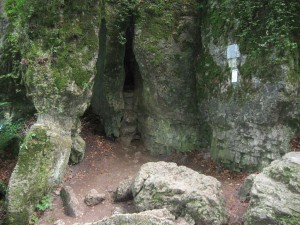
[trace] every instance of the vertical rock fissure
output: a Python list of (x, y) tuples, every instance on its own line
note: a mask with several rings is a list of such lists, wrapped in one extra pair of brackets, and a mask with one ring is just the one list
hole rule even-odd
[(139, 139), (137, 124), (138, 124), (137, 117), (136, 104), (136, 93), (138, 66), (135, 57), (133, 49), (134, 41), (134, 17), (132, 13), (129, 19), (129, 23), (125, 34), (126, 39), (124, 59), (124, 67), (125, 75), (123, 91), (124, 107), (124, 111), (122, 123), (120, 131), (121, 137), (121, 141), (126, 144), (130, 144), (133, 139)]
[(124, 92), (130, 92), (134, 91), (135, 87), (135, 72), (136, 62), (133, 50), (134, 29), (134, 19), (132, 15), (130, 17), (130, 22), (126, 30), (126, 42), (125, 47), (124, 66), (125, 74), (124, 89), (123, 87)]

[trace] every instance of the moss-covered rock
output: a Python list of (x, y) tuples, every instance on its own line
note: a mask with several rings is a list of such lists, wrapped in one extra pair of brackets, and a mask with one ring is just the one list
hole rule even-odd
[[(237, 1), (233, 0), (227, 1), (221, 1), (215, 0), (203, 5), (202, 34), (202, 39), (204, 63), (199, 61), (197, 69), (198, 95), (200, 106), (207, 108), (207, 117), (213, 134), (211, 148), (212, 157), (221, 164), (232, 169), (240, 170), (246, 169), (255, 170), (268, 165), (271, 161), (280, 157), (288, 151), (291, 137), (299, 126), (299, 112), (297, 108), (299, 84), (299, 65), (297, 43), (294, 34), (299, 35), (299, 27), (287, 18), (297, 19), (298, 15), (293, 7), (300, 7), (299, 3), (292, 1), (288, 3), (280, 0), (268, 1)], [(227, 58), (227, 47), (236, 43), (239, 47), (239, 53), (234, 66), (231, 59)], [(239, 69), (239, 80), (234, 85), (231, 81), (231, 69)], [(284, 26), (279, 19), (286, 22)]]
[(139, 128), (146, 146), (150, 151), (158, 153), (177, 151), (185, 151), (192, 150), (200, 146), (200, 127), (197, 104), (195, 71), (193, 62), (197, 51), (196, 46), (200, 36), (197, 20), (198, 14), (197, 5), (197, 1), (166, 1), (156, 0), (154, 1), (138, 1), (137, 6), (138, 15), (136, 23), (134, 49), (141, 76), (141, 80), (139, 120)]
[(254, 177), (250, 195), (250, 203), (244, 218), (244, 225), (261, 224), (295, 225), (299, 224), (300, 218), (300, 152), (290, 152), (283, 157), (282, 159), (274, 161), (259, 174)]
[(35, 126), (28, 133), (20, 150), (18, 162), (16, 168), (15, 168), (10, 180), (7, 199), (8, 199), (8, 224), (26, 224), (30, 215), (33, 206), (32, 203), (36, 203), (45, 195), (49, 188), (48, 184), (51, 174), (51, 169), (54, 163), (55, 153), (48, 134), (47, 133), (47, 128), (42, 126)]
[(126, 37), (126, 31), (130, 24), (130, 17), (132, 14), (132, 3), (128, 0), (108, 0), (105, 5), (105, 12), (102, 18), (102, 24), (100, 32), (100, 39), (99, 54), (100, 56), (97, 63), (97, 75), (95, 80), (94, 91), (92, 101), (92, 108), (95, 113), (100, 116), (102, 122), (107, 136), (115, 138), (120, 136), (120, 130), (124, 107), (123, 90), (125, 78), (124, 61)]
[(69, 159), (72, 143), (72, 129), (77, 122), (79, 116), (83, 114), (90, 100), (95, 72), (99, 41), (98, 39), (100, 23), (102, 1), (95, 0), (81, 1), (65, 1), (55, 0), (48, 4), (35, 0), (28, 0), (19, 2), (7, 1), (6, 11), (10, 20), (14, 27), (14, 32), (18, 33), (18, 42), (21, 47), (20, 52), (22, 59), (23, 80), (27, 88), (27, 94), (31, 96), (35, 107), (38, 113), (38, 119), (27, 135), (21, 149), (17, 165), (9, 182), (8, 203), (8, 218), (9, 224), (27, 224), (29, 216), (34, 205), (54, 186), (62, 180)]

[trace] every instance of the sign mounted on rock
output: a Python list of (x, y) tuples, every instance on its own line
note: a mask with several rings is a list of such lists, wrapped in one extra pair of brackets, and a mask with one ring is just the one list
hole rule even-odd
[(231, 69), (232, 74), (231, 77), (231, 83), (237, 83), (239, 80), (239, 71), (237, 67), (238, 67), (238, 60), (241, 56), (239, 49), (239, 46), (236, 44), (232, 44), (227, 47), (227, 56), (228, 64)]

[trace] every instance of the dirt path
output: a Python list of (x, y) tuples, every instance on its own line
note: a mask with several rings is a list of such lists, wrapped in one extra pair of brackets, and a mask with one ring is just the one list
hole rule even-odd
[[(209, 155), (202, 153), (194, 153), (155, 157), (144, 151), (142, 147), (137, 143), (129, 148), (127, 148), (118, 143), (114, 143), (101, 136), (94, 134), (92, 129), (84, 128), (82, 134), (87, 144), (86, 154), (84, 160), (78, 165), (70, 167), (65, 180), (64, 184), (72, 187), (78, 199), (84, 208), (84, 215), (76, 219), (64, 215), (63, 210), (63, 206), (59, 196), (54, 195), (53, 205), (42, 217), (38, 224), (43, 225), (51, 225), (59, 219), (65, 222), (66, 225), (70, 225), (77, 222), (90, 222), (99, 220), (106, 216), (110, 216), (116, 206), (121, 206), (129, 212), (134, 212), (134, 208), (131, 203), (115, 204), (112, 200), (112, 195), (119, 182), (131, 176), (133, 177), (144, 163), (152, 161), (174, 161), (181, 165), (185, 165), (195, 170), (215, 177), (222, 182), (227, 201), (227, 206), (230, 217), (230, 224), (239, 224), (241, 217), (245, 211), (247, 204), (239, 202), (236, 196), (236, 193), (245, 175), (246, 174), (237, 174), (224, 170), (219, 170), (209, 158)], [(92, 207), (86, 206), (83, 202), (84, 197), (93, 187), (100, 193), (105, 193), (106, 199), (102, 204)]]

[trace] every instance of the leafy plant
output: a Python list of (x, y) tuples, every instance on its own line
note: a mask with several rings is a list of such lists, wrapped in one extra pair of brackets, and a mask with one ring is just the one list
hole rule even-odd
[(35, 206), (35, 210), (41, 212), (42, 212), (51, 207), (52, 201), (53, 199), (51, 195), (47, 195), (45, 196), (44, 196), (40, 202)]
[(32, 214), (29, 221), (29, 224), (34, 224), (38, 222), (39, 221), (39, 217), (37, 215), (33, 214)]
[(35, 211), (31, 216), (29, 220), (29, 224), (31, 225), (36, 224), (39, 220), (40, 216), (44, 213), (45, 210), (51, 207), (53, 198), (52, 197), (51, 195), (45, 195), (39, 202), (35, 207)]

